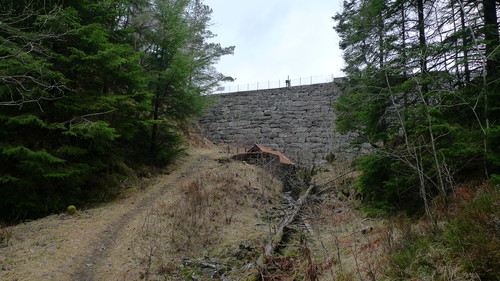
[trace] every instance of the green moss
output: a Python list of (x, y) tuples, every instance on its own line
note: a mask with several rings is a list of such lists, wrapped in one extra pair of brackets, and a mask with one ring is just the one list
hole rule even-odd
[(181, 277), (185, 280), (190, 280), (188, 281), (195, 280), (199, 280), (199, 277), (203, 274), (198, 269), (189, 267), (185, 267), (181, 269), (180, 272)]
[(280, 243), (282, 239), (282, 236), (278, 235), (274, 235), (272, 239), (274, 245), (274, 243)]
[(76, 208), (74, 205), (71, 205), (67, 207), (67, 212), (70, 216), (71, 215), (75, 214), (77, 209)]
[(282, 255), (287, 256), (301, 256), (301, 254), (292, 250), (288, 250)]

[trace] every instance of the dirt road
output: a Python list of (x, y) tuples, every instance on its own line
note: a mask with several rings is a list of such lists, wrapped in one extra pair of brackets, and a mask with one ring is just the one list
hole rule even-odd
[(136, 266), (131, 245), (140, 228), (145, 216), (158, 199), (173, 191), (187, 179), (204, 169), (208, 159), (214, 159), (218, 156), (218, 152), (214, 150), (192, 149), (186, 157), (179, 162), (171, 174), (158, 176), (147, 188), (130, 193), (127, 197), (101, 207), (89, 210), (79, 211), (76, 215), (70, 216), (64, 214), (54, 215), (38, 220), (12, 227), (12, 237), (9, 242), (9, 246), (0, 249), (0, 280), (134, 280), (135, 276), (130, 276)]

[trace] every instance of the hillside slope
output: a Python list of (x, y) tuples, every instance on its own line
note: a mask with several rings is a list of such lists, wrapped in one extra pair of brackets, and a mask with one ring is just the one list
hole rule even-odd
[(124, 193), (120, 199), (97, 208), (77, 211), (75, 215), (60, 214), (6, 228), (0, 230), (0, 280), (252, 280), (255, 276), (266, 280), (427, 280), (432, 276), (448, 280), (481, 280), (483, 276), (498, 276), (498, 236), (495, 232), (498, 228), (498, 190), (488, 186), (462, 186), (451, 195), (448, 203), (436, 201), (436, 222), (431, 222), (424, 218), (409, 218), (401, 214), (397, 216), (384, 215), (359, 203), (358, 194), (353, 182), (359, 174), (347, 163), (336, 163), (327, 168), (308, 171), (302, 170), (297, 173), (298, 177), (307, 178), (307, 173), (314, 174), (311, 183), (315, 188), (299, 215), (287, 229), (276, 253), (263, 257), (263, 263), (257, 265), (264, 244), (275, 240), (279, 224), (290, 212), (296, 201), (287, 193), (283, 193), (283, 184), (275, 177), (276, 171), (272, 165), (258, 166), (231, 159), (230, 149), (213, 147), (209, 149), (190, 148), (184, 157), (170, 170)]
[[(259, 208), (278, 201), (282, 185), (261, 169), (241, 162), (228, 163), (226, 156), (216, 149), (190, 149), (187, 156), (169, 173), (158, 176), (145, 188), (130, 192), (115, 202), (94, 209), (78, 211), (75, 215), (58, 214), (2, 230), (11, 237), (0, 251), (0, 280), (135, 280), (156, 274), (168, 266), (178, 266), (183, 258), (200, 256), (211, 246), (225, 244), (226, 248), (250, 240), (259, 241), (268, 230), (259, 223)], [(159, 256), (159, 249), (163, 255), (170, 254), (168, 258)]]

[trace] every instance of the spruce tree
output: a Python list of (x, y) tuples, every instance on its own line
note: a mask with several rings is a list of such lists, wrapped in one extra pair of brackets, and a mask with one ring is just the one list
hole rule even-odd
[(211, 10), (200, 1), (176, 0), (147, 1), (143, 0), (122, 1), (118, 0), (70, 0), (22, 1), (1, 1), (0, 10), (0, 158), (0, 221), (38, 217), (65, 209), (68, 204), (85, 205), (109, 199), (115, 195), (118, 182), (125, 172), (124, 165), (163, 165), (169, 162), (180, 149), (179, 125), (200, 112), (204, 103), (203, 93), (210, 90), (222, 77), (212, 67), (219, 57), (232, 52), (232, 48), (223, 48), (217, 44), (206, 42), (214, 35), (208, 30)]
[(372, 144), (374, 154), (359, 161), (359, 167), (366, 172), (360, 182), (360, 190), (366, 194), (371, 202), (387, 206), (404, 206), (403, 202), (411, 199), (428, 212), (431, 198), (439, 193), (445, 196), (456, 183), (465, 180), (467, 175), (473, 176), (484, 171), (489, 176), (498, 171), (498, 152), (493, 140), (498, 140), (498, 130), (492, 127), (490, 119), (497, 111), (492, 104), (497, 102), (498, 76), (494, 71), (498, 42), (498, 25), (495, 12), (486, 13), (484, 9), (496, 10), (497, 4), (492, 1), (450, 1), (400, 0), (388, 1), (370, 0), (356, 1), (344, 1), (344, 10), (333, 18), (338, 22), (335, 27), (341, 38), (340, 46), (344, 49), (347, 79), (342, 83), (345, 93), (335, 106), (339, 116), (335, 127), (342, 132), (356, 131), (359, 135), (359, 141)]

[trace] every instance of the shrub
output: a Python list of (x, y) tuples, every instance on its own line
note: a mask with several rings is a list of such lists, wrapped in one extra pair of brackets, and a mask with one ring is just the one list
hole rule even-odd
[[(432, 276), (433, 280), (497, 280), (500, 276), (500, 242), (498, 218), (500, 214), (499, 190), (487, 185), (472, 189), (457, 188), (455, 200), (450, 203), (451, 209), (445, 220), (427, 229), (421, 229), (418, 233), (409, 229), (400, 229), (402, 236), (399, 240), (399, 247), (392, 251), (388, 265), (388, 276), (396, 278), (410, 278)], [(466, 199), (463, 194), (467, 194)]]
[(457, 209), (455, 214), (445, 227), (441, 239), (443, 244), (449, 248), (450, 256), (455, 256), (456, 261), (467, 271), (477, 273), (483, 280), (497, 280), (500, 276), (500, 250), (499, 225), (498, 218), (500, 215), (499, 189), (488, 188), (486, 189), (480, 189), (475, 195), (473, 201), (462, 204)]

